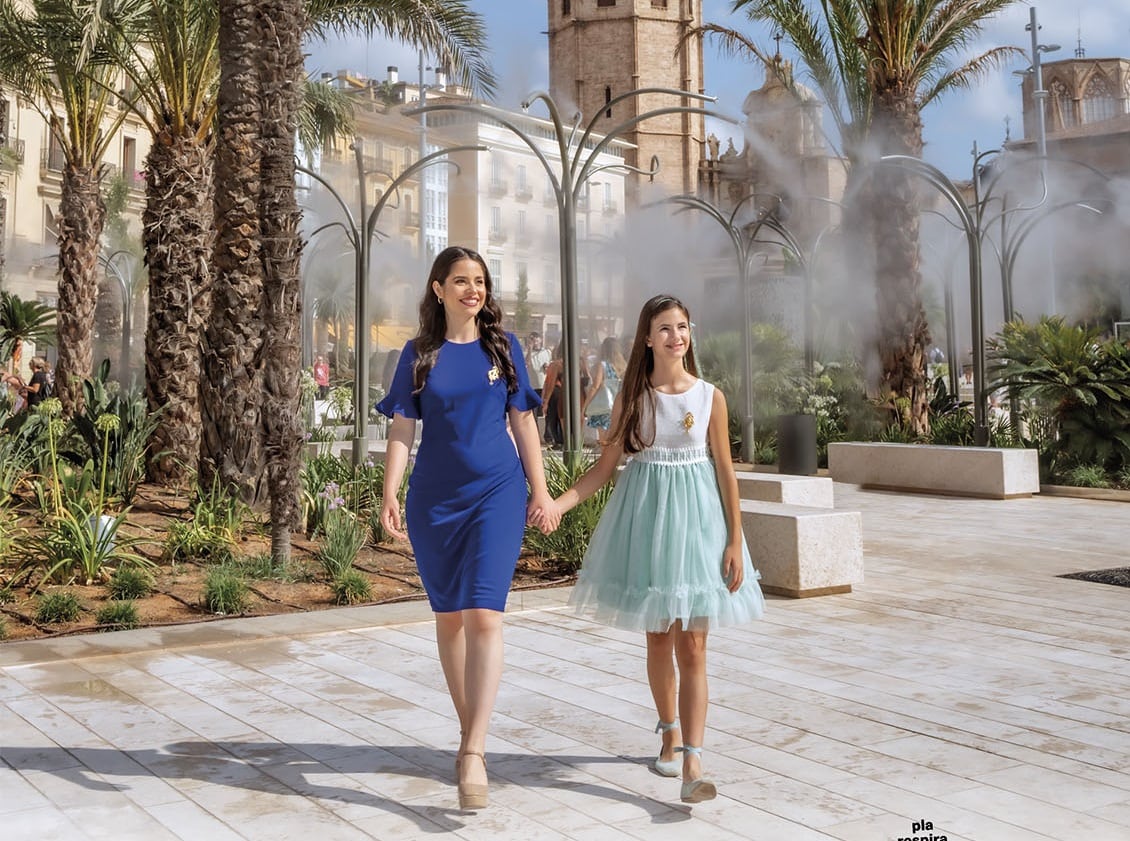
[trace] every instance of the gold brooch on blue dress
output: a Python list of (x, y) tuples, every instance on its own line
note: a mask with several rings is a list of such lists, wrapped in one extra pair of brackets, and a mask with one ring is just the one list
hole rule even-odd
[(688, 433), (694, 425), (695, 421), (694, 414), (688, 411), (685, 414), (682, 420), (682, 426)]
[(498, 366), (494, 365), (488, 370), (487, 375), (488, 383), (492, 385), (498, 380), (500, 376), (500, 372)]

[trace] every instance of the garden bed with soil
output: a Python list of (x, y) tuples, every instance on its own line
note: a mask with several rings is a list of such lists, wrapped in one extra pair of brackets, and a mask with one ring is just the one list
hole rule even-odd
[[(296, 613), (340, 607), (316, 557), (319, 543), (299, 533), (292, 537), (292, 560), (286, 569), (273, 568), (269, 560), (269, 537), (254, 529), (241, 535), (228, 566), (238, 571), (247, 588), (246, 606), (237, 614), (219, 614), (209, 611), (204, 600), (205, 580), (214, 565), (205, 562), (187, 561), (172, 563), (162, 557), (163, 542), (172, 524), (189, 518), (189, 502), (154, 486), (142, 486), (128, 515), (124, 531), (144, 540), (134, 551), (155, 564), (149, 571), (153, 584), (151, 594), (134, 600), (139, 628), (213, 621), (222, 618)], [(37, 588), (35, 580), (3, 590), (14, 570), (0, 566), (0, 591), (8, 594), (0, 604), (0, 621), (5, 632), (0, 638), (12, 641), (116, 630), (97, 621), (97, 613), (112, 602), (106, 582), (43, 585)], [(369, 584), (371, 597), (360, 604), (378, 604), (425, 598), (408, 543), (397, 541), (383, 546), (364, 545), (353, 565)], [(515, 571), (514, 590), (558, 586), (572, 583), (574, 577), (534, 554), (524, 552)], [(37, 618), (43, 596), (55, 593), (72, 593), (82, 611), (73, 621), (47, 623)]]

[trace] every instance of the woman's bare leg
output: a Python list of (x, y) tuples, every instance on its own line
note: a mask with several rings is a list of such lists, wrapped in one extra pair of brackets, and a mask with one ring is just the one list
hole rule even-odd
[(487, 783), (485, 763), (468, 758), (467, 754), (485, 754), (487, 732), (500, 684), (503, 666), (502, 612), (484, 609), (470, 609), (462, 612), (464, 642), (463, 705), (464, 712), (461, 718), (463, 732), (460, 749), (464, 756), (460, 769), (460, 781), (471, 783)]
[(466, 704), (465, 699), (466, 641), (462, 612), (457, 612), (435, 613), (438, 654), (445, 679), (458, 718), (461, 732), (465, 733), (467, 729)]

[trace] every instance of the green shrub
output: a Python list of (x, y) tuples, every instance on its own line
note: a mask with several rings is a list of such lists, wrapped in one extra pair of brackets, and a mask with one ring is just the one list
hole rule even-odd
[(229, 565), (238, 568), (242, 575), (246, 578), (257, 580), (293, 581), (294, 577), (288, 565), (276, 563), (270, 552), (262, 552), (253, 556), (236, 560)]
[(1037, 410), (1054, 418), (1054, 426), (1043, 431), (1052, 435), (1042, 445), (1052, 451), (1051, 463), (1096, 464), (1114, 472), (1130, 462), (1130, 347), (1112, 339), (1102, 341), (1099, 329), (1068, 325), (1061, 317), (1043, 317), (1036, 325), (1017, 320), (1006, 324), (989, 343), (988, 389), (1007, 388), (1020, 400), (1034, 404)]
[(226, 532), (213, 526), (198, 524), (194, 521), (172, 523), (168, 530), (164, 547), (164, 556), (171, 561), (196, 561), (216, 563), (230, 562), (234, 556), (233, 550), (234, 542)]
[(45, 624), (72, 622), (78, 619), (81, 614), (82, 609), (77, 597), (72, 591), (57, 591), (40, 596), (36, 614), (36, 621)]
[(117, 630), (125, 630), (139, 627), (140, 621), (136, 607), (132, 600), (112, 601), (100, 608), (96, 615), (96, 621), (102, 631)]
[(1109, 488), (1111, 484), (1108, 475), (1101, 465), (1089, 464), (1079, 464), (1067, 471), (1063, 478), (1067, 484), (1077, 487), (1092, 488)]
[(324, 537), (316, 555), (328, 580), (335, 580), (352, 567), (353, 562), (364, 543), (365, 530), (358, 518), (344, 508), (336, 507), (329, 512), (324, 524)]
[(371, 589), (368, 579), (356, 569), (346, 569), (331, 582), (331, 587), (334, 593), (336, 603), (340, 605), (351, 605), (369, 601), (372, 596)]
[(1121, 468), (1116, 477), (1117, 484), (1123, 488), (1130, 489), (1130, 463)]
[(144, 598), (152, 592), (154, 585), (153, 577), (145, 570), (130, 566), (124, 566), (118, 568), (111, 576), (107, 586), (110, 597), (114, 600), (123, 601)]
[(235, 615), (243, 612), (248, 602), (249, 592), (246, 584), (239, 574), (228, 567), (223, 565), (211, 568), (206, 576), (202, 601), (206, 609), (211, 613), (223, 615)]
[[(574, 572), (578, 569), (592, 534), (612, 492), (612, 483), (607, 483), (597, 493), (565, 514), (558, 529), (547, 536), (534, 527), (526, 528), (525, 545), (532, 551), (548, 559), (556, 561), (568, 572)], [(579, 477), (596, 462), (596, 458), (580, 459), (571, 467), (558, 456), (547, 454), (545, 460), (546, 478), (550, 494), (555, 498), (572, 486)]]

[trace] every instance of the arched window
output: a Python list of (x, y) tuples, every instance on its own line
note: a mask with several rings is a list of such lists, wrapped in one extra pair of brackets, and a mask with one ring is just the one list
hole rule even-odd
[(1067, 129), (1076, 126), (1078, 122), (1076, 118), (1074, 101), (1070, 90), (1062, 80), (1056, 79), (1049, 86), (1049, 100), (1053, 117), (1053, 125), (1058, 124), (1060, 128)]
[(1095, 73), (1087, 83), (1084, 92), (1082, 103), (1082, 123), (1089, 123), (1098, 122), (1114, 118), (1120, 113), (1121, 109), (1114, 86), (1106, 76), (1100, 73)]

